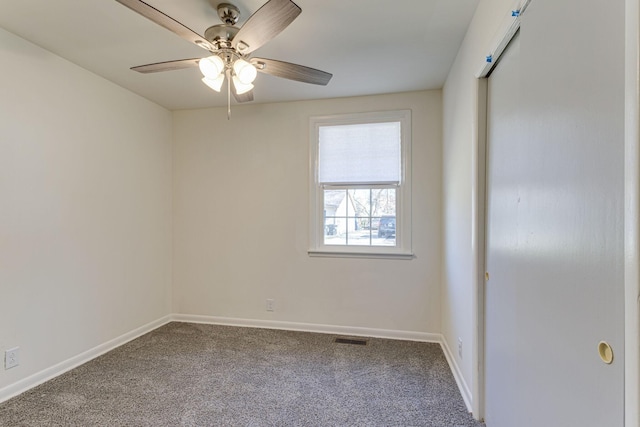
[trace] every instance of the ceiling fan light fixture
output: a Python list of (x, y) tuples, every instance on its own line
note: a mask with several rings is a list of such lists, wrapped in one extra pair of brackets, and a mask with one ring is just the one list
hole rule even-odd
[(233, 65), (233, 69), (235, 74), (240, 82), (244, 84), (251, 84), (255, 79), (257, 75), (257, 71), (255, 67), (250, 63), (242, 59), (237, 59)]
[(237, 77), (239, 76), (233, 76), (233, 82), (236, 93), (239, 95), (243, 94), (248, 92), (254, 88), (254, 85), (250, 83), (244, 83)]
[(239, 28), (235, 26), (240, 13), (237, 7), (229, 3), (217, 4), (218, 15), (223, 23), (207, 28), (203, 37), (166, 14), (146, 3), (147, 0), (116, 0), (117, 2), (190, 42), (209, 51), (210, 57), (167, 61), (135, 67), (131, 69), (143, 73), (183, 69), (198, 65), (204, 77), (202, 81), (214, 91), (220, 92), (226, 77), (227, 85), (227, 117), (230, 118), (231, 95), (240, 103), (252, 101), (254, 83), (258, 71), (278, 77), (312, 84), (327, 85), (332, 75), (323, 71), (287, 62), (263, 58), (250, 58), (250, 54), (271, 40), (287, 27), (303, 10), (291, 0), (268, 0)]
[(216, 78), (212, 79), (207, 77), (203, 77), (202, 79), (203, 83), (204, 83), (212, 89), (217, 92), (220, 92), (221, 90), (222, 85), (224, 81), (224, 74), (220, 73)]
[(214, 55), (206, 58), (202, 58), (199, 62), (199, 66), (200, 70), (205, 77), (211, 79), (216, 79), (224, 70), (224, 61), (218, 56)]

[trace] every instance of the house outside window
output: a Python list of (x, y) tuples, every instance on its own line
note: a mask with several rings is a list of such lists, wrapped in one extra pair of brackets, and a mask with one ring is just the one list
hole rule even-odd
[(311, 143), (310, 176), (311, 243), (309, 253), (315, 256), (350, 256), (411, 258), (411, 131), (411, 112), (407, 110), (396, 111), (315, 117), (310, 118), (310, 139)]

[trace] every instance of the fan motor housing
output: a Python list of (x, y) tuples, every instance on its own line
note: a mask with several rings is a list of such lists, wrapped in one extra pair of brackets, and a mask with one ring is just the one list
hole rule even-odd
[(216, 48), (229, 47), (227, 44), (232, 41), (235, 36), (238, 32), (239, 28), (231, 25), (223, 24), (219, 24), (208, 28), (204, 34), (205, 39), (212, 43)]

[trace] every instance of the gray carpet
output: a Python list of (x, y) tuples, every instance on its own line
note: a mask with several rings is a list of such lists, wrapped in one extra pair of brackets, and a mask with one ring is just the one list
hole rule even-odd
[(335, 335), (180, 323), (171, 323), (162, 327), (0, 405), (0, 425), (5, 426), (427, 426), (450, 427), (482, 426), (468, 414), (441, 349), (437, 344), (369, 338), (366, 346), (334, 343)]

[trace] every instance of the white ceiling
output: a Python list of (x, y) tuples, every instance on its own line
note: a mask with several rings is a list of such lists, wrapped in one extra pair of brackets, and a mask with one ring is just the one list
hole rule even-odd
[[(317, 86), (260, 74), (255, 82), (254, 103), (367, 95), (438, 88), (442, 87), (479, 0), (294, 0), (302, 9), (301, 15), (278, 36), (256, 51), (253, 55), (296, 63), (332, 73), (333, 77), (328, 86)], [(113, 82), (169, 109), (187, 109), (226, 105), (226, 95), (209, 90), (200, 80), (201, 76), (197, 68), (144, 75), (130, 70), (132, 66), (171, 60), (207, 56), (207, 52), (141, 16), (113, 0), (0, 0), (0, 27), (5, 29)], [(215, 9), (216, 4), (230, 0), (144, 0), (149, 4), (202, 35), (209, 26), (221, 23)], [(231, 0), (242, 11), (238, 27), (267, 0)]]

